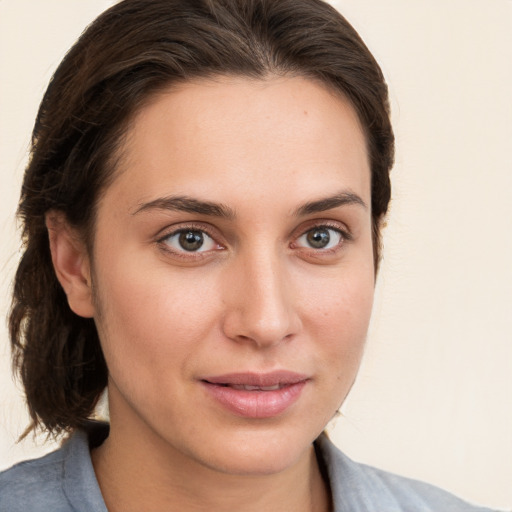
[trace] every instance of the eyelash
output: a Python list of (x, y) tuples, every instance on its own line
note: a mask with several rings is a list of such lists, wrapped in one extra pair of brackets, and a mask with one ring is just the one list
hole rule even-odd
[[(189, 224), (173, 230), (160, 237), (157, 242), (165, 252), (171, 253), (174, 256), (188, 260), (206, 258), (213, 251), (225, 249), (224, 245), (216, 241), (216, 235), (212, 234), (204, 225)], [(347, 230), (341, 229), (339, 225), (329, 222), (321, 221), (311, 225), (306, 229), (301, 231), (299, 235), (295, 237), (291, 245), (292, 248), (302, 249), (309, 252), (317, 257), (333, 254), (339, 251), (345, 243), (352, 241), (352, 236)], [(184, 249), (174, 249), (170, 247), (169, 242), (171, 238), (187, 232), (192, 232), (201, 233), (207, 236), (216, 247), (215, 248), (201, 251), (188, 251)], [(306, 236), (313, 231), (322, 229), (335, 232), (339, 235), (340, 239), (336, 246), (327, 248), (302, 247), (297, 245), (297, 241)]]

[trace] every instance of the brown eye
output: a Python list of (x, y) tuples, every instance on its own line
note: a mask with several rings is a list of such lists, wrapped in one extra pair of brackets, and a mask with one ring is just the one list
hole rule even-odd
[(308, 243), (311, 247), (319, 249), (324, 248), (328, 245), (330, 241), (330, 237), (329, 230), (325, 228), (316, 228), (311, 230), (306, 234), (306, 238)]
[(203, 233), (199, 231), (192, 231), (182, 231), (179, 235), (179, 244), (181, 248), (187, 251), (196, 251), (202, 247), (204, 240)]
[(173, 251), (182, 252), (203, 252), (215, 249), (217, 245), (213, 239), (207, 234), (204, 231), (196, 229), (182, 229), (170, 234), (161, 241), (170, 247)]
[(339, 245), (344, 239), (342, 232), (334, 228), (325, 226), (318, 226), (309, 230), (298, 238), (297, 241), (298, 245), (304, 247), (320, 250), (333, 248)]

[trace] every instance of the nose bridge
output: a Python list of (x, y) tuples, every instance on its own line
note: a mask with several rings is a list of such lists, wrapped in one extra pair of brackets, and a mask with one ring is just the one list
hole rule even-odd
[(285, 257), (266, 245), (261, 244), (258, 248), (239, 255), (235, 268), (225, 319), (225, 332), (232, 339), (250, 341), (261, 347), (274, 345), (296, 333), (298, 326), (298, 322), (286, 270)]

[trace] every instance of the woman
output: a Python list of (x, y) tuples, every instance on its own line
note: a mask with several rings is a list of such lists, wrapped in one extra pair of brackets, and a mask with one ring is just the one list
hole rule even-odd
[[(34, 425), (55, 434), (73, 433), (60, 450), (44, 458), (16, 466), (0, 476), (0, 510), (316, 510), (476, 510), (445, 492), (352, 463), (321, 434), (347, 395), (355, 379), (363, 351), (380, 253), (380, 230), (389, 202), (393, 143), (386, 88), (380, 69), (356, 33), (334, 9), (317, 0), (222, 0), (214, 1), (124, 0), (91, 25), (62, 62), (45, 94), (34, 130), (32, 157), (26, 172), (20, 204), (26, 247), (17, 272), (10, 326), (15, 361), (23, 380)], [(88, 421), (107, 383), (110, 409), (110, 427)]]

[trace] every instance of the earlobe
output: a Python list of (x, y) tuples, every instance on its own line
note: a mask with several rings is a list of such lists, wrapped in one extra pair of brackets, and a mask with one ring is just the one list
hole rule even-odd
[(48, 230), (50, 247), (53, 265), (57, 277), (66, 295), (71, 310), (80, 316), (90, 318), (94, 317), (94, 303), (92, 294), (90, 264), (89, 257), (85, 244), (75, 229), (70, 226), (63, 212), (51, 211), (46, 214), (46, 225)]

